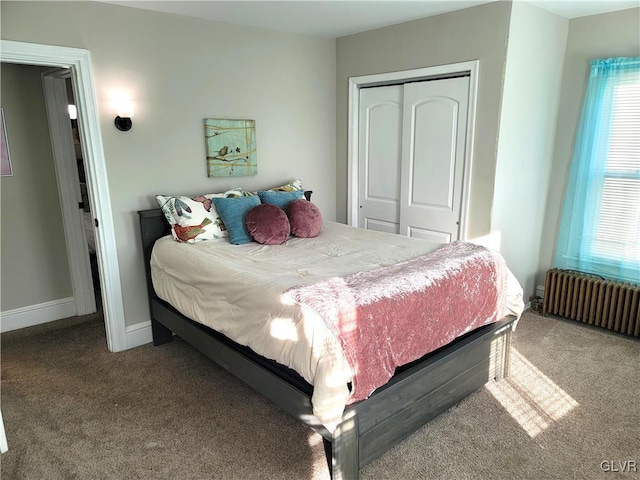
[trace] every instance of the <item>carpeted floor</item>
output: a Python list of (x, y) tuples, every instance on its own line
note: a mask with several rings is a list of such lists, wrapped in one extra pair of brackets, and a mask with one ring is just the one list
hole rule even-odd
[[(106, 479), (239, 479), (325, 480), (329, 478), (321, 438), (178, 339), (162, 347), (144, 346), (114, 355), (107, 351), (102, 319), (99, 315), (68, 319), (1, 335), (2, 361), (1, 405), (10, 450), (1, 456), (1, 480)], [(513, 344), (511, 377), (500, 383), (491, 383), (444, 413), (360, 472), (362, 479), (559, 479), (640, 478), (640, 341), (570, 321), (542, 317), (527, 311), (519, 323)]]

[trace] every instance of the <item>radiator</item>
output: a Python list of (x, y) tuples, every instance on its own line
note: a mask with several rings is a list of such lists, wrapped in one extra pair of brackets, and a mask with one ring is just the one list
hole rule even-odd
[(553, 268), (546, 273), (543, 303), (543, 317), (547, 313), (593, 325), (636, 337), (640, 337), (640, 287), (631, 284), (605, 280), (597, 276), (582, 273), (568, 270), (562, 270)]

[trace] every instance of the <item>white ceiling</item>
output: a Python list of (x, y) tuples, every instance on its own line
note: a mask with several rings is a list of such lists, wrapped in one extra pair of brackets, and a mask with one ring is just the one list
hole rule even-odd
[[(318, 1), (298, 0), (279, 1), (263, 0), (254, 1), (244, 0), (207, 0), (185, 1), (144, 0), (140, 1), (98, 0), (108, 3), (241, 25), (265, 28), (273, 30), (333, 38), (440, 14), (491, 2), (495, 0), (329, 0)], [(529, 3), (567, 18), (572, 18), (631, 8), (640, 6), (640, 0), (525, 0)]]

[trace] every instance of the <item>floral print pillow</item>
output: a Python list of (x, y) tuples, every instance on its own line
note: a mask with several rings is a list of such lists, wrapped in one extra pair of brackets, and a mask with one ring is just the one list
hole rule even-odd
[(283, 191), (288, 192), (302, 190), (302, 184), (301, 180), (296, 180), (287, 184), (269, 189), (271, 191)]
[(222, 193), (198, 195), (193, 197), (157, 195), (155, 197), (167, 220), (171, 226), (172, 237), (179, 242), (193, 243), (200, 241), (228, 237), (228, 233), (212, 201), (213, 197), (237, 197), (246, 196), (247, 192), (240, 189), (233, 189)]

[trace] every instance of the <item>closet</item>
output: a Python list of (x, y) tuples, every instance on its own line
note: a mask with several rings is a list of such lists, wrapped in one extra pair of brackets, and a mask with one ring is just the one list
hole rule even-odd
[(359, 88), (357, 168), (358, 227), (401, 234), (441, 242), (450, 242), (463, 237), (461, 225), (468, 172), (465, 168), (467, 140), (470, 76), (459, 76), (379, 86), (367, 86)]

